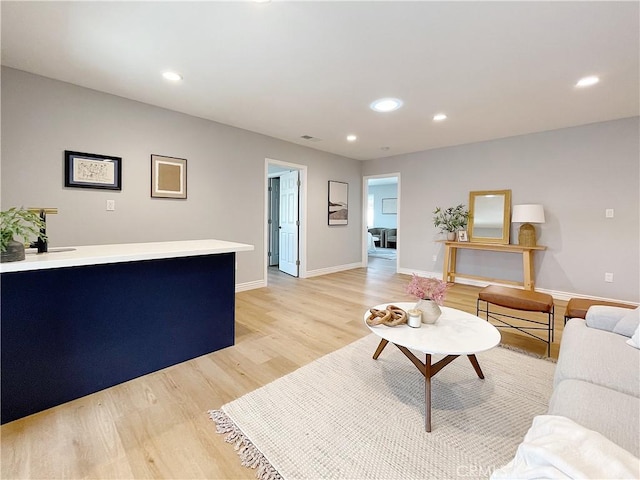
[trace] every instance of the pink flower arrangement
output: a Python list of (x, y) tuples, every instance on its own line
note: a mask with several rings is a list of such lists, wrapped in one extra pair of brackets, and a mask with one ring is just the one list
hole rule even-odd
[(428, 299), (433, 301), (439, 305), (443, 305), (447, 290), (449, 286), (446, 282), (435, 278), (429, 278), (421, 277), (413, 273), (412, 281), (407, 285), (406, 292), (420, 299)]

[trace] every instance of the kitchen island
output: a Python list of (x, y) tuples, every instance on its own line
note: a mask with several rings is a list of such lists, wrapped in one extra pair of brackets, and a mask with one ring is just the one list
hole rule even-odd
[(5, 423), (178, 363), (233, 345), (234, 341), (235, 277), (236, 252), (254, 250), (252, 245), (216, 240), (187, 241), (85, 246), (55, 249), (46, 254), (28, 254), (24, 261), (0, 264), (1, 310), (1, 422)]

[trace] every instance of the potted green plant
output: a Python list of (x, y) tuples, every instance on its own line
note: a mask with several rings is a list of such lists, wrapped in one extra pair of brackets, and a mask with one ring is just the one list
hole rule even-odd
[(29, 240), (34, 237), (40, 238), (46, 241), (46, 236), (42, 231), (45, 225), (44, 222), (37, 213), (24, 208), (13, 207), (8, 210), (0, 211), (0, 262), (8, 262), (21, 260), (25, 260), (25, 243), (29, 243)]
[(433, 212), (434, 217), (433, 218), (434, 226), (440, 229), (441, 233), (447, 232), (447, 240), (455, 240), (456, 231), (466, 228), (469, 216), (469, 212), (463, 203), (456, 206), (444, 209), (437, 207)]

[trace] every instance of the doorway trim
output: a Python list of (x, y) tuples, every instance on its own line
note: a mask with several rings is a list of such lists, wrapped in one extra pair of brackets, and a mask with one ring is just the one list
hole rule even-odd
[(400, 257), (401, 251), (400, 247), (401, 243), (401, 230), (400, 226), (401, 222), (401, 175), (398, 171), (394, 173), (391, 173), (363, 176), (362, 219), (363, 230), (362, 233), (362, 264), (365, 269), (368, 265), (368, 239), (367, 210), (369, 189), (368, 180), (376, 178), (382, 178), (397, 177), (397, 220), (398, 238), (396, 244), (396, 270), (397, 272), (400, 264)]
[(299, 252), (298, 252), (300, 263), (299, 267), (298, 278), (307, 278), (307, 176), (307, 166), (278, 160), (265, 157), (264, 184), (263, 240), (263, 271), (264, 285), (268, 286), (268, 227), (268, 220), (269, 216), (268, 207), (268, 191), (269, 165), (273, 165), (299, 171), (300, 188), (299, 189), (299, 220), (300, 224), (299, 231)]

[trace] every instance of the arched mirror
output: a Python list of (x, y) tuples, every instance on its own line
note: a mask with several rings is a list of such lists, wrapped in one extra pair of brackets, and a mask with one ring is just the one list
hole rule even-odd
[(470, 242), (483, 243), (509, 244), (510, 224), (511, 190), (498, 190), (494, 191), (471, 191), (469, 197), (469, 230), (468, 234)]

